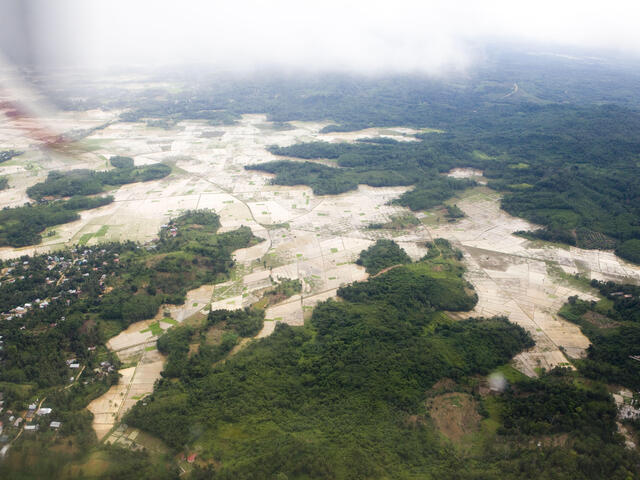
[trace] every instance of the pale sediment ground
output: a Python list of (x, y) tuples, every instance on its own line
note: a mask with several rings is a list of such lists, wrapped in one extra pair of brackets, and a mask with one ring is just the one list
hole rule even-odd
[(168, 312), (168, 316), (181, 323), (182, 322), (193, 315), (201, 311), (210, 304), (215, 286), (213, 285), (204, 285), (196, 289), (192, 290), (187, 293), (185, 303), (182, 305), (167, 305), (161, 310), (156, 318), (159, 320)]
[(142, 346), (153, 340), (154, 336), (148, 328), (156, 320), (146, 320), (138, 322), (132, 323), (129, 327), (107, 341), (107, 347), (117, 353), (124, 350), (128, 350), (138, 346)]
[(162, 331), (169, 328), (174, 324), (161, 321), (168, 312), (178, 323), (202, 310), (210, 304), (214, 286), (208, 285), (189, 291), (185, 302), (182, 306), (167, 305), (161, 309), (155, 319), (136, 322), (107, 342), (107, 347), (116, 353), (122, 362), (135, 364), (135, 367), (124, 368), (119, 371), (122, 377), (117, 385), (110, 388), (108, 392), (93, 401), (88, 407), (94, 415), (93, 427), (100, 439), (108, 432), (137, 401), (153, 391), (154, 382), (159, 378), (164, 365), (165, 359), (155, 348), (157, 338), (148, 327), (157, 321)]
[[(106, 168), (110, 155), (129, 155), (138, 165), (164, 161), (175, 167), (171, 176), (157, 181), (125, 185), (113, 191), (115, 203), (82, 213), (79, 221), (54, 227), (52, 236), (43, 235), (43, 244), (22, 249), (0, 248), (0, 258), (45, 252), (85, 239), (88, 246), (111, 240), (153, 241), (161, 225), (187, 209), (211, 208), (220, 215), (223, 232), (247, 225), (264, 242), (233, 253), (239, 267), (231, 280), (212, 286), (204, 286), (189, 293), (185, 305), (163, 307), (156, 319), (134, 324), (107, 343), (123, 360), (138, 365), (122, 371), (122, 382), (89, 406), (96, 416), (95, 430), (103, 436), (137, 399), (150, 392), (162, 369), (163, 359), (153, 348), (157, 338), (147, 328), (156, 320), (164, 330), (171, 325), (162, 321), (166, 310), (178, 323), (200, 311), (242, 308), (259, 299), (261, 292), (279, 278), (301, 279), (303, 286), (302, 293), (268, 309), (260, 338), (272, 333), (277, 322), (301, 325), (305, 310), (335, 295), (340, 286), (368, 278), (363, 268), (354, 264), (360, 252), (380, 237), (394, 238), (415, 261), (426, 253), (425, 242), (441, 236), (448, 239), (464, 252), (468, 278), (478, 292), (479, 302), (472, 312), (458, 316), (505, 315), (528, 330), (536, 341), (536, 347), (516, 357), (516, 366), (526, 373), (534, 376), (538, 367), (548, 368), (567, 361), (560, 348), (575, 357), (583, 355), (588, 342), (576, 326), (557, 317), (557, 310), (571, 294), (593, 299), (593, 292), (581, 292), (550, 273), (548, 265), (556, 265), (567, 273), (580, 272), (592, 278), (640, 282), (640, 270), (608, 252), (541, 246), (512, 235), (514, 231), (535, 228), (526, 221), (511, 217), (499, 209), (499, 195), (480, 187), (456, 202), (468, 216), (452, 224), (427, 224), (401, 233), (366, 229), (370, 223), (383, 223), (407, 209), (387, 203), (407, 191), (407, 187), (375, 188), (361, 185), (357, 190), (334, 196), (315, 196), (307, 186), (288, 187), (269, 184), (273, 176), (260, 172), (245, 170), (244, 166), (277, 159), (265, 149), (272, 144), (283, 146), (305, 141), (347, 141), (382, 136), (410, 142), (419, 131), (399, 128), (373, 129), (357, 132), (319, 134), (326, 123), (293, 121), (291, 130), (271, 128), (264, 115), (245, 115), (236, 125), (212, 126), (203, 121), (184, 121), (167, 130), (147, 126), (145, 122), (115, 123), (92, 133), (85, 141), (92, 152), (70, 158), (33, 150), (0, 165), (9, 175), (13, 188), (0, 193), (0, 205), (18, 205), (27, 200), (25, 189), (44, 178), (51, 169)], [(470, 169), (454, 169), (448, 174), (459, 178), (480, 177), (482, 172)], [(0, 142), (17, 132), (0, 124)], [(29, 142), (14, 140), (2, 148), (29, 148)], [(95, 236), (103, 226), (109, 227), (102, 236)]]
[(557, 312), (569, 296), (576, 295), (586, 299), (596, 299), (595, 292), (585, 291), (570, 285), (550, 272), (550, 266), (557, 266), (567, 273), (581, 272), (590, 278), (609, 279), (620, 281), (640, 281), (640, 268), (628, 264), (609, 252), (558, 247), (547, 244), (540, 246), (523, 238), (512, 235), (514, 231), (538, 228), (524, 220), (512, 217), (499, 208), (499, 196), (491, 191), (479, 189), (475, 193), (456, 203), (468, 216), (453, 224), (426, 227), (431, 237), (446, 237), (464, 252), (468, 270), (467, 277), (478, 293), (479, 301), (473, 311), (461, 316), (482, 316), (505, 315), (531, 333), (537, 344), (534, 348), (516, 357), (516, 364), (525, 374), (534, 375), (537, 368), (548, 368), (568, 363), (561, 349), (570, 357), (582, 357), (590, 343), (576, 325), (558, 317)]
[(257, 338), (264, 338), (269, 336), (274, 332), (277, 322), (273, 320), (266, 320), (264, 323), (262, 330), (258, 333)]
[(425, 239), (419, 235), (413, 234), (408, 234), (392, 238), (401, 247), (402, 247), (413, 261), (417, 261), (424, 257), (428, 253), (428, 249), (425, 245)]
[[(336, 293), (336, 290), (332, 289), (305, 297), (302, 302), (304, 307), (313, 307), (317, 304), (321, 302), (329, 299), (335, 297)], [(360, 281), (367, 279), (367, 274), (365, 272), (360, 279)]]
[(223, 300), (215, 301), (211, 302), (211, 310), (234, 310), (242, 308), (245, 304), (245, 297), (242, 295), (235, 295), (235, 296), (224, 298)]
[(188, 292), (186, 302), (182, 305), (167, 305), (161, 308), (156, 318), (134, 323), (107, 342), (107, 347), (116, 353), (123, 363), (134, 363), (136, 367), (128, 367), (119, 371), (122, 377), (117, 385), (110, 388), (108, 392), (93, 401), (88, 407), (94, 415), (93, 427), (100, 439), (106, 434), (137, 401), (153, 391), (153, 384), (159, 378), (164, 365), (165, 359), (155, 348), (157, 338), (149, 328), (152, 323), (159, 322), (160, 329), (165, 330), (171, 327), (173, 323), (162, 322), (167, 313), (176, 321), (181, 322), (185, 319), (202, 310), (210, 304), (214, 286), (206, 285)]
[[(260, 236), (261, 226), (288, 221), (312, 212), (320, 205), (318, 215), (326, 215), (322, 208), (342, 207), (332, 197), (315, 198), (309, 188), (270, 186), (268, 176), (242, 168), (247, 165), (276, 159), (264, 149), (269, 144), (289, 145), (306, 138), (315, 139), (324, 124), (297, 122), (295, 129), (282, 131), (265, 129), (266, 119), (265, 115), (246, 115), (237, 125), (212, 127), (205, 122), (186, 121), (169, 130), (147, 127), (144, 122), (128, 123), (114, 122), (105, 128), (95, 131), (83, 143), (92, 147), (90, 152), (70, 155), (32, 150), (0, 166), (0, 175), (4, 167), (11, 175), (11, 188), (0, 193), (0, 204), (4, 206), (18, 206), (29, 200), (25, 192), (27, 187), (45, 179), (49, 171), (81, 168), (108, 169), (108, 158), (116, 154), (132, 156), (138, 165), (166, 160), (176, 165), (176, 171), (168, 178), (150, 182), (125, 185), (109, 193), (114, 195), (115, 203), (97, 209), (81, 212), (81, 220), (47, 229), (40, 245), (20, 249), (0, 248), (0, 258), (53, 251), (90, 235), (88, 246), (102, 241), (131, 239), (145, 242), (154, 239), (160, 226), (170, 217), (190, 208), (214, 208), (221, 216), (223, 230), (247, 224)], [(353, 218), (343, 218), (344, 228), (371, 220), (360, 211), (354, 211)], [(91, 237), (105, 224), (109, 230), (101, 237)], [(86, 127), (94, 126), (109, 119), (99, 117)], [(201, 138), (208, 132), (219, 132), (221, 136)], [(321, 225), (311, 219), (312, 228), (321, 229)], [(363, 198), (348, 200), (361, 205)], [(409, 134), (409, 130), (399, 129), (401, 135)], [(259, 246), (254, 251), (259, 252), (265, 246)], [(397, 190), (389, 198), (397, 195)]]
[(420, 141), (414, 136), (422, 131), (404, 127), (395, 127), (379, 128), (375, 127), (362, 130), (350, 132), (338, 132), (322, 133), (317, 135), (316, 141), (337, 142), (352, 142), (363, 139), (380, 138), (387, 138), (402, 142)]
[(165, 359), (157, 350), (148, 351), (143, 349), (141, 357), (136, 366), (122, 369), (118, 372), (122, 375), (117, 385), (113, 386), (103, 395), (92, 401), (87, 407), (94, 415), (93, 426), (99, 441), (120, 421), (122, 417), (136, 402), (152, 392), (155, 381), (158, 379), (163, 368)]
[(91, 402), (87, 408), (94, 414), (93, 427), (99, 440), (103, 438), (111, 429), (115, 425), (120, 407), (122, 403), (122, 399), (126, 393), (134, 375), (136, 367), (131, 367), (124, 369), (119, 370), (121, 377), (117, 385), (113, 386), (104, 394)]
[(286, 301), (277, 305), (268, 308), (265, 313), (265, 320), (272, 320), (278, 322), (283, 322), (292, 325), (303, 325), (302, 295), (295, 295)]
[(446, 175), (455, 178), (466, 178), (483, 177), (483, 171), (481, 170), (470, 168), (452, 168)]

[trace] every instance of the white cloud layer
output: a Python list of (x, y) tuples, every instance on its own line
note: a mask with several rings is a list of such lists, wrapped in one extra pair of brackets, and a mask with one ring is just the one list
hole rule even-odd
[(443, 1), (375, 0), (307, 2), (303, 0), (235, 0), (231, 1), (201, 0), (1, 0), (32, 4), (32, 8), (22, 8), (29, 24), (31, 48), (40, 62), (73, 62), (96, 66), (124, 64), (210, 63), (226, 69), (251, 69), (268, 66), (293, 69), (380, 72), (440, 72), (463, 68), (473, 61), (475, 48), (487, 40), (503, 42), (529, 42), (610, 50), (640, 56), (640, 2), (617, 0), (601, 1), (579, 0), (520, 0)]

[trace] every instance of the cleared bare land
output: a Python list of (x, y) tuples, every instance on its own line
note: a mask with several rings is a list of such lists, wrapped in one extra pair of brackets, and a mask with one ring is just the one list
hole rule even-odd
[(478, 412), (476, 406), (476, 402), (472, 396), (465, 393), (455, 392), (440, 395), (428, 400), (427, 407), (431, 419), (439, 431), (450, 440), (457, 442), (461, 442), (466, 436), (475, 432), (479, 429), (482, 418)]

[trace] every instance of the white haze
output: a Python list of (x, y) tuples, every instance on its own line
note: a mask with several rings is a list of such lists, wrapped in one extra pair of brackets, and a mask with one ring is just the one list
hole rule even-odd
[(132, 64), (159, 65), (182, 63), (206, 63), (225, 69), (249, 70), (266, 67), (292, 69), (366, 72), (415, 72), (438, 73), (464, 69), (480, 55), (482, 44), (487, 41), (543, 44), (548, 51), (570, 47), (605, 50), (640, 56), (640, 3), (632, 1), (545, 0), (527, 1), (512, 0), (446, 1), (366, 0), (362, 1), (246, 0), (222, 1), (208, 0), (1, 0), (33, 4), (28, 10), (33, 56), (42, 63), (58, 65), (71, 63), (95, 67)]

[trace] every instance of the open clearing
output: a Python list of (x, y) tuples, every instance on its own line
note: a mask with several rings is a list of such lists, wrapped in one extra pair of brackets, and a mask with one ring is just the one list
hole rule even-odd
[(457, 442), (461, 442), (466, 436), (475, 432), (479, 429), (482, 418), (478, 412), (476, 406), (476, 401), (471, 395), (464, 393), (454, 392), (440, 395), (428, 400), (427, 407), (430, 417), (439, 431), (450, 440)]
[[(427, 212), (415, 214), (423, 224), (401, 231), (366, 229), (370, 223), (383, 223), (400, 214), (411, 214), (407, 209), (387, 203), (407, 191), (407, 187), (365, 187), (337, 196), (315, 196), (309, 188), (271, 185), (271, 175), (245, 170), (243, 166), (277, 159), (265, 149), (272, 144), (284, 146), (303, 141), (353, 141), (359, 138), (382, 136), (414, 142), (416, 130), (396, 128), (370, 129), (358, 132), (321, 134), (322, 123), (292, 122), (293, 130), (271, 129), (265, 115), (246, 115), (234, 125), (212, 126), (203, 121), (182, 121), (170, 129), (150, 128), (143, 122), (126, 123), (115, 121), (84, 139), (91, 151), (71, 157), (34, 150), (0, 165), (0, 175), (9, 175), (12, 188), (0, 193), (2, 206), (24, 204), (26, 188), (41, 180), (53, 169), (106, 168), (110, 155), (129, 155), (139, 164), (167, 161), (174, 169), (169, 177), (156, 181), (126, 185), (112, 191), (115, 203), (82, 213), (80, 220), (53, 228), (41, 245), (19, 249), (0, 248), (0, 259), (45, 252), (82, 239), (89, 246), (105, 241), (129, 239), (144, 242), (155, 239), (159, 226), (186, 209), (211, 208), (220, 214), (223, 232), (245, 224), (265, 242), (236, 252), (237, 268), (228, 282), (191, 291), (184, 306), (163, 308), (156, 319), (136, 323), (107, 343), (129, 367), (122, 370), (122, 382), (90, 405), (99, 437), (105, 436), (132, 404), (152, 390), (154, 381), (159, 377), (164, 359), (154, 348), (157, 333), (173, 324), (162, 320), (168, 315), (177, 323), (211, 308), (242, 308), (259, 299), (259, 292), (280, 277), (302, 280), (302, 293), (268, 309), (260, 338), (270, 334), (278, 321), (300, 326), (307, 312), (318, 302), (334, 296), (339, 286), (367, 278), (364, 269), (354, 264), (359, 252), (381, 237), (393, 238), (416, 260), (426, 253), (425, 242), (438, 237), (446, 238), (463, 251), (469, 278), (480, 298), (475, 310), (462, 316), (506, 315), (532, 333), (537, 346), (515, 357), (517, 367), (531, 377), (541, 369), (567, 363), (565, 355), (582, 357), (589, 343), (576, 326), (557, 317), (557, 310), (571, 294), (593, 299), (594, 292), (583, 291), (566, 281), (566, 274), (581, 273), (589, 278), (640, 282), (640, 269), (617, 258), (613, 253), (555, 246), (528, 241), (511, 233), (536, 227), (499, 209), (499, 195), (484, 187), (475, 188), (454, 201), (467, 216), (455, 223), (441, 222)], [(2, 148), (29, 149), (29, 143), (7, 124), (0, 126)], [(115, 115), (94, 111), (77, 113), (78, 125), (95, 126), (114, 119)], [(454, 168), (449, 175), (481, 179), (481, 171)]]

